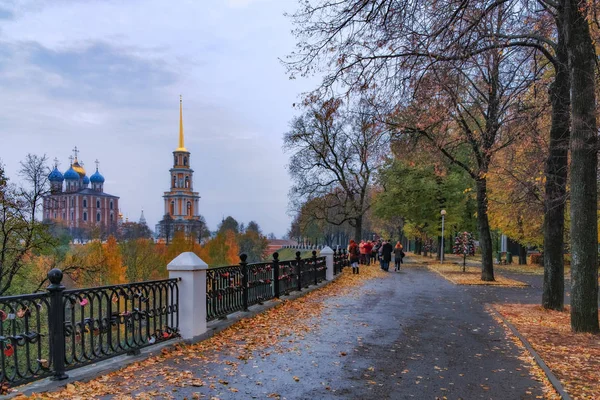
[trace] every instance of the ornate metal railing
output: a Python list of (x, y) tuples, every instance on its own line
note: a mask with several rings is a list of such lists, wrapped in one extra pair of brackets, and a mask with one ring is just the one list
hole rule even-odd
[(50, 375), (52, 371), (50, 370), (51, 361), (49, 327), (49, 315), (50, 301), (48, 293), (4, 297), (0, 298), (0, 345), (1, 349), (0, 358), (0, 381), (15, 382), (24, 382)]
[(334, 274), (336, 275), (342, 272), (343, 268), (347, 266), (348, 266), (348, 260), (347, 256), (346, 251), (345, 249), (334, 249)]
[(65, 349), (65, 358), (66, 368), (69, 369), (121, 354), (135, 352), (146, 346), (178, 336), (179, 317), (178, 308), (178, 288), (176, 279), (168, 279), (113, 286), (97, 287), (88, 289), (68, 290), (63, 293)]
[(55, 269), (47, 273), (51, 283), (47, 293), (0, 297), (0, 381), (18, 385), (50, 375), (55, 379), (66, 378), (66, 370), (125, 353), (136, 353), (143, 347), (178, 336), (179, 318), (179, 295), (177, 279), (173, 279), (73, 290), (67, 290), (61, 285), (62, 271)]
[(312, 257), (301, 259), (300, 252), (296, 252), (296, 259), (282, 261), (278, 260), (278, 253), (273, 253), (273, 261), (248, 264), (246, 261), (247, 257), (244, 253), (240, 257), (241, 261), (239, 265), (214, 268), (208, 270), (206, 283), (207, 293), (207, 320), (209, 321), (224, 317), (234, 312), (241, 311), (247, 311), (250, 306), (272, 299), (320, 282), (326, 279), (326, 262), (325, 257), (317, 257), (315, 250)]

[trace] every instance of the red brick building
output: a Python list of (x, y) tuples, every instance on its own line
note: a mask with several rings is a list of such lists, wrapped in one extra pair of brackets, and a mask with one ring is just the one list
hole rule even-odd
[(58, 222), (70, 229), (73, 236), (77, 238), (80, 231), (93, 228), (100, 228), (100, 232), (107, 234), (113, 234), (117, 231), (119, 215), (118, 197), (104, 192), (104, 186), (105, 178), (98, 172), (98, 164), (96, 160), (96, 172), (88, 178), (85, 170), (78, 160), (77, 155), (77, 148), (75, 148), (75, 158), (71, 157), (70, 168), (63, 174), (58, 170), (57, 160), (54, 168), (48, 177), (51, 185), (51, 193), (45, 197), (43, 203), (43, 220)]

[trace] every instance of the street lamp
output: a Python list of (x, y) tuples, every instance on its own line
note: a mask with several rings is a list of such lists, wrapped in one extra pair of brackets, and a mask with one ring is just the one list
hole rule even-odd
[(440, 213), (442, 217), (442, 221), (441, 240), (441, 248), (440, 259), (440, 263), (443, 264), (444, 260), (444, 221), (446, 213), (446, 210), (442, 209)]

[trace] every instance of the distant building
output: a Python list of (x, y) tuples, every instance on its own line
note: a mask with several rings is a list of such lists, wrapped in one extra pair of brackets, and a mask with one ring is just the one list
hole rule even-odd
[(184, 135), (182, 113), (182, 101), (180, 96), (179, 146), (173, 153), (173, 167), (169, 170), (170, 174), (170, 190), (164, 193), (163, 197), (164, 201), (164, 216), (157, 226), (157, 230), (159, 237), (169, 241), (177, 231), (182, 231), (189, 235), (194, 235), (200, 237), (201, 232), (197, 232), (203, 225), (200, 220), (199, 207), (199, 201), (200, 197), (198, 193), (193, 191), (193, 170), (191, 169), (190, 152), (184, 147)]
[(119, 212), (118, 197), (104, 192), (104, 186), (105, 178), (98, 172), (98, 161), (96, 161), (96, 170), (94, 174), (88, 177), (84, 168), (78, 160), (78, 151), (76, 146), (74, 152), (74, 157), (70, 157), (70, 168), (63, 174), (58, 169), (58, 160), (55, 158), (55, 165), (48, 177), (51, 187), (50, 194), (43, 198), (43, 218), (48, 221), (58, 222), (70, 228), (75, 237), (80, 236), (76, 233), (84, 229), (100, 228), (102, 233), (113, 234), (117, 231)]

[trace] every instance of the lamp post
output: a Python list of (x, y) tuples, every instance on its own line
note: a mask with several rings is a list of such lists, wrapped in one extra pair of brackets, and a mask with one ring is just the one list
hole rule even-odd
[(446, 213), (446, 210), (442, 209), (440, 213), (442, 218), (442, 222), (441, 239), (441, 248), (440, 259), (440, 263), (443, 264), (444, 260), (444, 221)]

